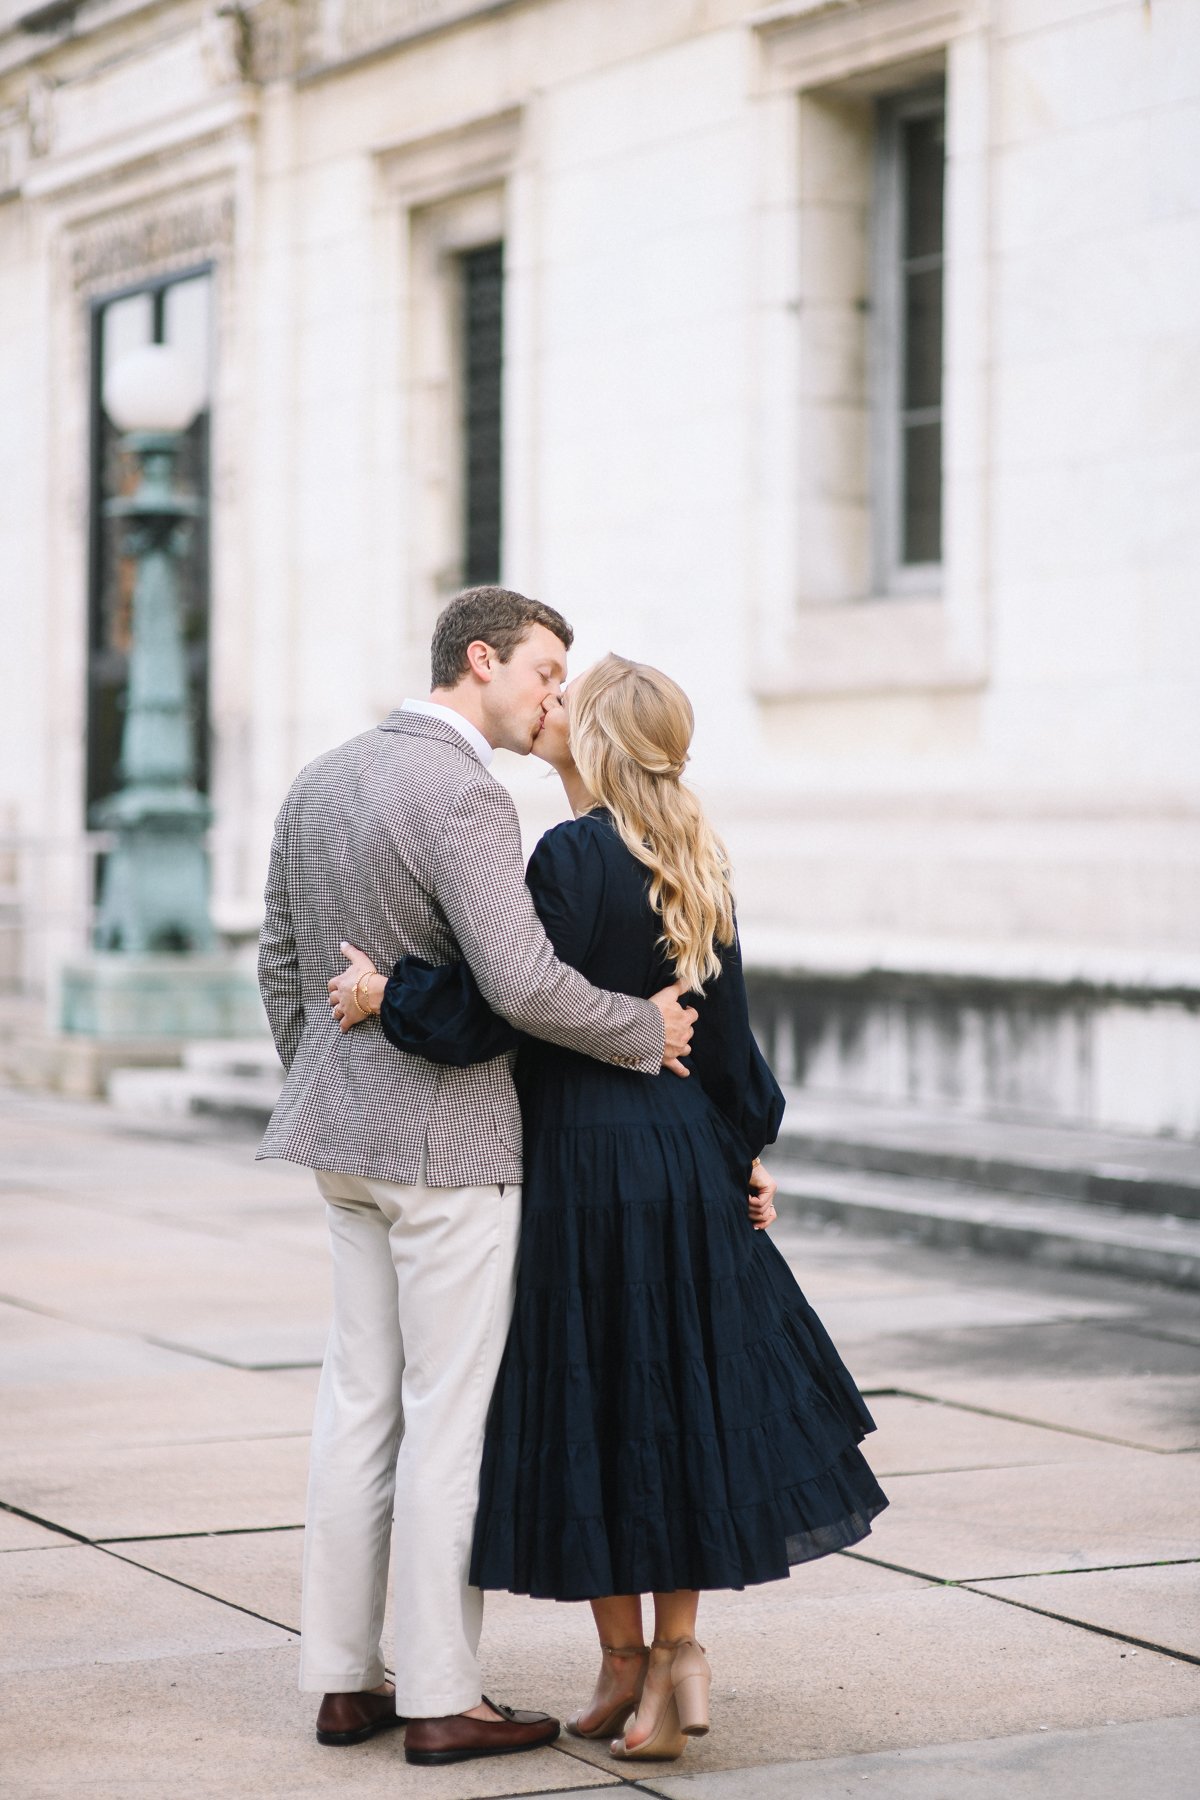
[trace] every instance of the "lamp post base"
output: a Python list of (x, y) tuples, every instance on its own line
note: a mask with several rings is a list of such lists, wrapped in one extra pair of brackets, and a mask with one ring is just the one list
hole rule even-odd
[(179, 1043), (183, 1039), (262, 1037), (267, 1027), (254, 977), (229, 959), (218, 956), (96, 954), (63, 968), (59, 1028), (66, 1034), (106, 1039), (121, 1038)]

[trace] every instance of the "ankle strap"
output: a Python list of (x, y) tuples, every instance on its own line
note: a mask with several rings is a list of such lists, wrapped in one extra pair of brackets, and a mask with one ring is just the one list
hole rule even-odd
[(674, 1650), (690, 1645), (704, 1653), (705, 1648), (693, 1637), (683, 1637), (671, 1640), (655, 1637), (652, 1641), (652, 1648), (662, 1648)]
[(644, 1645), (618, 1646), (602, 1643), (600, 1647), (605, 1655), (618, 1656), (637, 1656), (642, 1657), (649, 1656), (649, 1648)]

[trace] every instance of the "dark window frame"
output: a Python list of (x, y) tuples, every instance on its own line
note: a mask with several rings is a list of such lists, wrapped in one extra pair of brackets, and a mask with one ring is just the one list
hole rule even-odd
[[(945, 379), (944, 380), (945, 270), (945, 85), (943, 81), (883, 97), (876, 104), (874, 187), (872, 205), (872, 522), (874, 539), (874, 590), (882, 595), (926, 594), (940, 589), (944, 561), (945, 484), (944, 459)], [(942, 123), (943, 160), (938, 250), (920, 256), (909, 256), (906, 241), (908, 157), (906, 156), (906, 126), (934, 118)], [(906, 374), (917, 360), (911, 338), (907, 297), (920, 277), (935, 272), (939, 277), (936, 305), (929, 312), (936, 330), (938, 377), (935, 401), (911, 406), (905, 390)], [(934, 507), (927, 510), (923, 526), (927, 545), (936, 540), (936, 555), (910, 556), (908, 540), (918, 516), (914, 502), (915, 474), (907, 454), (915, 432), (935, 432)], [(928, 510), (935, 510), (935, 524), (931, 528)]]
[(460, 408), (461, 480), (460, 548), (463, 586), (500, 583), (502, 573), (504, 493), (503, 470), (504, 408), (505, 241), (501, 238), (455, 252), (459, 316), (458, 347)]

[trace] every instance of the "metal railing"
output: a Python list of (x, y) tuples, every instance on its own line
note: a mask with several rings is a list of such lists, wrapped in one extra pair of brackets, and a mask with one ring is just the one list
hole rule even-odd
[(0, 831), (0, 992), (43, 1000), (49, 995), (57, 969), (65, 958), (82, 953), (90, 941), (93, 917), (97, 859), (112, 846), (109, 834), (90, 832), (55, 838)]

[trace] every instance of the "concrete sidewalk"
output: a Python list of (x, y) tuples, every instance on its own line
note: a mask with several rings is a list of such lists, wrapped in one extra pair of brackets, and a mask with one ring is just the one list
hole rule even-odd
[[(5, 1672), (0, 1787), (13, 1800), (236, 1800), (421, 1794), (434, 1800), (622, 1788), (701, 1800), (780, 1800), (878, 1792), (892, 1800), (1179, 1799), (1194, 1792), (1200, 1737), (1200, 1297), (1091, 1276), (795, 1228), (781, 1242), (865, 1391), (881, 1428), (868, 1450), (893, 1503), (861, 1550), (795, 1570), (789, 1582), (704, 1599), (700, 1630), (714, 1660), (714, 1729), (677, 1764), (625, 1768), (575, 1740), (522, 1757), (418, 1771), (404, 1765), (397, 1734), (348, 1752), (318, 1749), (310, 1731), (316, 1701), (294, 1691), (307, 1431), (328, 1303), (324, 1220), (309, 1176), (279, 1165), (253, 1167), (250, 1142), (230, 1133), (175, 1137), (94, 1108), (0, 1093), (0, 1407), (0, 1661)], [(587, 1609), (489, 1596), (483, 1648), (490, 1692), (515, 1703), (571, 1711), (589, 1692), (594, 1659)]]

